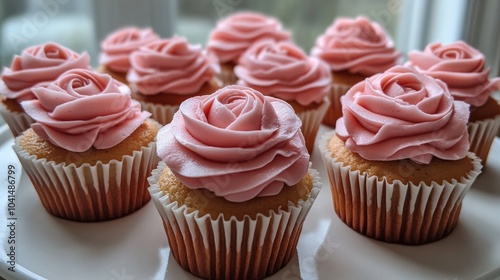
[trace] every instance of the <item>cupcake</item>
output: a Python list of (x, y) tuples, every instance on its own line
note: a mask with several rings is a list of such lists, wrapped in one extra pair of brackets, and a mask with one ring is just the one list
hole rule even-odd
[(52, 215), (69, 220), (87, 222), (103, 221), (122, 217), (139, 209), (150, 200), (147, 178), (158, 162), (155, 138), (159, 128), (159, 123), (149, 119), (150, 113), (142, 111), (139, 103), (131, 99), (129, 88), (106, 74), (101, 74), (85, 69), (74, 69), (63, 73), (55, 82), (33, 88), (36, 99), (21, 102), (24, 109), (36, 122), (16, 139), (13, 147), (25, 171), (33, 184), (44, 208)]
[(210, 55), (214, 56), (218, 59), (221, 68), (220, 77), (224, 85), (235, 84), (237, 79), (233, 70), (240, 57), (251, 45), (260, 40), (265, 39), (271, 39), (275, 41), (291, 41), (291, 34), (283, 29), (281, 23), (277, 18), (269, 17), (260, 13), (244, 11), (235, 13), (217, 22), (216, 26), (210, 34), (207, 44), (207, 49)]
[(127, 83), (126, 75), (130, 67), (130, 56), (132, 52), (147, 44), (160, 39), (158, 35), (154, 33), (151, 28), (126, 27), (117, 30), (107, 36), (101, 43), (101, 52), (99, 56), (99, 66), (97, 71), (111, 75), (115, 79), (120, 81), (123, 83)]
[(1, 99), (0, 112), (15, 137), (19, 135), (24, 131), (29, 128), (33, 120), (30, 116), (26, 114), (20, 104), (22, 101), (35, 99), (37, 97), (31, 92), (32, 87), (43, 86), (54, 81), (61, 74), (69, 69), (80, 68), (90, 68), (90, 57), (86, 52), (79, 54), (65, 47), (55, 43), (50, 42), (48, 43), (32, 46), (23, 50), (20, 55), (15, 55), (12, 61), (10, 68), (5, 68), (1, 74), (0, 87), (0, 95)]
[(345, 94), (350, 87), (366, 78), (375, 74), (380, 73), (396, 65), (400, 59), (401, 55), (394, 47), (393, 41), (383, 28), (377, 23), (371, 21), (365, 17), (349, 18), (345, 18), (341, 17), (336, 19), (330, 27), (323, 34), (318, 37), (311, 51), (312, 56), (320, 58), (328, 64), (332, 73), (332, 87), (330, 95), (330, 99), (331, 103), (330, 108), (325, 115), (323, 123), (330, 126), (334, 127), (337, 119), (342, 116), (342, 106), (340, 101), (340, 97)]
[(383, 73), (375, 75), (353, 86), (342, 99), (343, 115), (337, 122), (335, 131), (327, 132), (320, 141), (319, 147), (331, 185), (334, 208), (338, 216), (345, 224), (361, 234), (379, 240), (398, 244), (418, 245), (436, 241), (449, 235), (457, 225), (464, 196), (481, 171), (480, 159), (468, 150), (469, 144), (466, 124), (469, 114), (468, 104), (453, 99), (444, 83), (410, 67), (396, 66)]
[(310, 168), (309, 157), (300, 128), (301, 122), (287, 102), (264, 95), (248, 87), (233, 85), (221, 89), (210, 95), (191, 98), (182, 103), (172, 122), (161, 129), (157, 138), (158, 154), (162, 160), (150, 178), (150, 192), (154, 203), (161, 216), (171, 251), (175, 259), (184, 269), (197, 276), (206, 279), (262, 279), (278, 271), (288, 263), (295, 251), (304, 220), (321, 187), (321, 181), (316, 171)]
[(450, 44), (432, 43), (427, 46), (424, 51), (413, 51), (409, 53), (409, 60), (406, 64), (415, 68), (446, 83), (452, 96), (457, 100), (463, 101), (470, 104), (470, 113), (468, 125), (469, 138), (471, 145), (469, 149), (482, 159), (485, 166), (491, 146), (500, 126), (500, 106), (496, 100), (490, 95), (494, 92), (500, 90), (500, 78), (489, 79), (490, 69), (486, 66), (484, 55), (461, 40)]
[(222, 86), (216, 75), (219, 70), (218, 64), (210, 59), (200, 45), (190, 45), (184, 37), (173, 36), (173, 38), (158, 40), (140, 48), (131, 54), (131, 68), (127, 75), (127, 79), (131, 87), (133, 98), (139, 101), (144, 109), (152, 113), (152, 117), (163, 125), (169, 123), (182, 101), (194, 96), (211, 94)]
[(317, 132), (327, 109), (330, 105), (327, 95), (330, 91), (331, 85), (331, 76), (328, 66), (317, 58), (309, 57), (297, 46), (290, 42), (276, 42), (269, 40), (264, 40), (254, 44), (241, 58), (239, 64), (235, 67), (234, 72), (239, 79), (236, 83), (256, 89), (264, 94), (285, 100), (292, 106), (302, 122), (302, 131), (304, 135), (308, 152), (312, 153)]

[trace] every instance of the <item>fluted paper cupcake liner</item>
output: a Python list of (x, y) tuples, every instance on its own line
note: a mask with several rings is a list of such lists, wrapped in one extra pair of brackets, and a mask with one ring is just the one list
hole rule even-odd
[(258, 213), (254, 219), (247, 216), (240, 220), (233, 216), (225, 220), (222, 213), (214, 220), (208, 213), (200, 218), (197, 211), (189, 212), (186, 206), (170, 201), (168, 195), (162, 193), (156, 184), (161, 172), (166, 165), (161, 161), (158, 168), (153, 171), (149, 181), (151, 185), (149, 189), (153, 201), (162, 219), (171, 251), (174, 257), (181, 266), (192, 274), (205, 279), (261, 279), (273, 274), (286, 265), (294, 254), (304, 220), (321, 188), (322, 184), (317, 171), (310, 168), (309, 173), (313, 176), (313, 187), (309, 198), (305, 201), (299, 201), (295, 206), (291, 201), (287, 210), (271, 211), (266, 215)]
[(468, 123), (468, 128), (470, 147), (470, 151), (475, 153), (482, 161), (482, 163), (485, 167), (491, 146), (496, 136), (500, 126), (500, 115), (495, 116), (497, 117)]
[(333, 127), (335, 127), (337, 119), (342, 118), (342, 105), (340, 99), (351, 87), (350, 85), (340, 84), (332, 84), (331, 90), (329, 93), (330, 105), (325, 114), (323, 120), (323, 124)]
[(21, 135), (23, 131), (29, 129), (34, 121), (31, 117), (24, 112), (14, 112), (7, 109), (3, 103), (0, 106), (0, 113), (9, 127), (14, 137)]
[(109, 220), (125, 216), (143, 207), (150, 199), (147, 179), (153, 169), (157, 166), (158, 160), (156, 153), (156, 142), (151, 142), (147, 147), (143, 147), (131, 155), (124, 155), (121, 161), (113, 160), (105, 164), (99, 161), (95, 166), (86, 163), (78, 167), (74, 164), (57, 163), (43, 159), (39, 159), (25, 151), (18, 143), (18, 136), (13, 147), (23, 167), (31, 181), (45, 209), (52, 215), (69, 220), (85, 222), (92, 222)]
[(334, 159), (328, 149), (328, 142), (335, 132), (328, 132), (322, 136), (319, 147), (329, 178), (335, 212), (343, 222), (354, 230), (369, 237), (387, 242), (414, 245), (424, 244), (438, 240), (450, 234), (456, 226), (459, 218), (463, 198), (481, 170), (480, 158), (469, 152), (467, 156), (472, 158), (473, 168), (467, 175), (457, 180), (438, 182), (433, 182), (429, 185), (422, 183), (417, 185), (411, 182), (406, 184), (397, 180), (390, 183), (384, 178), (374, 176), (368, 177), (366, 173), (361, 174), (358, 170), (353, 170)]
[(171, 122), (175, 113), (176, 113), (179, 108), (179, 105), (175, 105), (157, 104), (149, 102), (141, 101), (139, 101), (141, 104), (142, 109), (147, 111), (151, 113), (153, 115), (150, 117), (154, 119), (162, 125), (165, 125)]
[(305, 139), (307, 151), (312, 154), (314, 148), (315, 140), (317, 136), (317, 133), (322, 122), (324, 116), (330, 105), (330, 102), (328, 98), (325, 98), (318, 108), (312, 110), (308, 110), (297, 113), (297, 116), (301, 119), (302, 123), (301, 129)]

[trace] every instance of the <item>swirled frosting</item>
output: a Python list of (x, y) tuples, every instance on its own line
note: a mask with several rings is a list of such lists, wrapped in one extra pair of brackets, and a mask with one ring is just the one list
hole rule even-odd
[(153, 95), (161, 93), (176, 94), (192, 94), (197, 92), (205, 82), (211, 80), (220, 69), (217, 63), (209, 58), (202, 49), (201, 45), (189, 45), (186, 39), (182, 37), (174, 36), (174, 38), (158, 40), (147, 45), (132, 53), (131, 58), (131, 68), (127, 75), (127, 80), (136, 86), (139, 92), (145, 95)]
[(237, 202), (247, 201), (257, 196), (270, 196), (279, 193), (284, 186), (296, 184), (307, 173), (309, 158), (300, 129), (301, 122), (294, 112), (293, 108), (284, 101), (268, 96), (248, 87), (233, 85), (222, 88), (210, 95), (190, 98), (181, 104), (171, 123), (166, 125), (159, 131), (157, 139), (158, 155), (186, 186), (192, 188), (205, 188), (230, 201)]
[(21, 102), (21, 104), (28, 115), (32, 117), (37, 123), (32, 124), (32, 129), (42, 138), (64, 149), (75, 152), (83, 152), (92, 147), (99, 149), (107, 149), (120, 143), (139, 127), (151, 114), (141, 110), (140, 103), (131, 99), (130, 90), (127, 86), (113, 79), (109, 75), (96, 73), (91, 70), (79, 69), (73, 69), (64, 73), (54, 82), (44, 86), (33, 88), (33, 92), (38, 99)]
[(289, 42), (262, 41), (255, 44), (242, 56), (239, 63), (234, 70), (235, 74), (239, 77), (238, 84), (251, 87), (267, 95), (273, 96), (288, 101), (295, 101), (302, 105), (306, 106), (313, 103), (321, 103), (326, 95), (330, 91), (331, 83), (331, 74), (328, 66), (317, 58), (309, 57), (297, 46)]
[(291, 38), (290, 32), (284, 30), (279, 20), (275, 18), (266, 16), (262, 14), (253, 12), (239, 12), (233, 14), (228, 17), (221, 20), (217, 23), (215, 29), (210, 33), (207, 45), (208, 52), (215, 55), (218, 59), (220, 63), (225, 63), (230, 62), (237, 63), (240, 57), (251, 45), (260, 40), (265, 39), (271, 39), (277, 41), (289, 41)]
[(396, 66), (383, 73), (375, 75), (353, 86), (342, 99), (343, 117), (338, 120), (336, 126), (336, 132), (349, 149), (367, 160), (388, 161), (404, 159), (410, 159), (417, 163), (428, 164), (433, 156), (447, 160), (455, 160), (463, 158), (466, 154), (469, 148), (467, 125), (469, 114), (469, 105), (461, 101), (454, 101), (446, 85), (441, 81), (424, 74), (411, 67)]
[(55, 80), (61, 74), (69, 69), (82, 68), (90, 69), (90, 57), (86, 52), (79, 54), (65, 47), (55, 43), (51, 42), (48, 43), (32, 46), (22, 51), (21, 55), (15, 55), (10, 68), (5, 68), (1, 77), (4, 83), (0, 83), (0, 93), (10, 99), (15, 99), (20, 102), (24, 100), (29, 100), (35, 98), (31, 90), (32, 87), (43, 86)]
[(323, 35), (318, 37), (312, 50), (310, 55), (318, 57), (330, 65), (331, 71), (347, 71), (351, 73), (358, 73), (368, 76), (385, 71), (398, 63), (401, 55), (394, 47), (393, 41), (385, 31), (379, 24), (364, 17), (358, 17), (354, 19), (348, 18), (340, 18), (336, 19)]
[(500, 78), (489, 79), (490, 69), (485, 66), (485, 60), (484, 55), (477, 50), (462, 41), (459, 41), (445, 45), (440, 43), (432, 43), (426, 46), (424, 52), (414, 51), (409, 52), (409, 60), (406, 65), (412, 66), (425, 73), (441, 80), (447, 84), (452, 95), (455, 99), (463, 101), (477, 107), (484, 105), (492, 92), (500, 90)]
[(126, 73), (130, 67), (130, 54), (141, 47), (159, 39), (159, 36), (153, 32), (152, 28), (146, 28), (142, 29), (135, 27), (127, 27), (125, 28), (119, 29), (107, 36), (101, 43), (101, 52), (99, 58), (99, 63), (106, 66), (112, 70), (121, 73)]

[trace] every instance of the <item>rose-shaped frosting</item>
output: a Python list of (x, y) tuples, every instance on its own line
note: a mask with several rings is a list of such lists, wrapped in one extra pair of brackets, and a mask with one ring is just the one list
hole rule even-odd
[(130, 54), (141, 47), (159, 39), (159, 36), (153, 32), (152, 28), (146, 28), (142, 29), (135, 27), (127, 27), (115, 31), (107, 36), (101, 43), (101, 53), (99, 57), (99, 63), (106, 66), (112, 70), (121, 73), (126, 73), (130, 67)]
[(500, 78), (489, 79), (490, 68), (485, 67), (485, 60), (484, 55), (461, 40), (447, 45), (439, 43), (432, 43), (427, 46), (423, 52), (413, 51), (409, 52), (409, 61), (405, 64), (412, 66), (425, 73), (441, 80), (447, 84), (452, 95), (455, 99), (463, 101), (477, 107), (484, 105), (491, 93), (500, 89)]
[(239, 64), (234, 69), (235, 73), (239, 78), (238, 84), (251, 87), (267, 95), (270, 95), (288, 101), (295, 101), (302, 105), (306, 106), (313, 103), (320, 103), (330, 90), (331, 84), (331, 75), (328, 66), (317, 58), (309, 57), (297, 46), (289, 42), (260, 41), (253, 46), (241, 57)]
[(372, 22), (364, 17), (358, 17), (354, 19), (346, 18), (340, 18), (336, 19), (326, 32), (317, 39), (311, 53), (312, 56), (318, 57), (329, 64), (332, 71), (348, 71), (351, 73), (358, 73), (368, 76), (385, 71), (398, 63), (401, 55), (394, 47), (393, 41), (381, 26), (377, 22)]
[(278, 194), (284, 186), (296, 184), (307, 173), (309, 158), (300, 129), (301, 122), (294, 112), (293, 108), (284, 101), (268, 96), (250, 88), (233, 84), (221, 89), (210, 95), (191, 98), (182, 103), (172, 122), (161, 129), (158, 134), (157, 143), (159, 156), (182, 182), (189, 188), (205, 188), (230, 201), (239, 202), (246, 201), (258, 196), (268, 196)]
[(126, 79), (131, 83), (135, 84), (140, 93), (147, 95), (152, 95), (161, 93), (176, 94), (192, 94), (197, 92), (202, 86), (206, 82), (212, 79), (216, 73), (220, 70), (218, 65), (208, 57), (202, 49), (201, 45), (189, 45), (186, 39), (182, 37), (174, 36), (174, 38), (158, 40), (147, 45), (132, 53), (131, 58), (131, 67)]
[(230, 62), (237, 63), (240, 57), (251, 45), (260, 40), (265, 39), (271, 39), (277, 41), (288, 41), (292, 38), (288, 31), (283, 30), (281, 23), (278, 19), (253, 12), (239, 12), (219, 21), (214, 30), (210, 33), (207, 45), (208, 51), (216, 56), (221, 63), (225, 63)]
[(396, 66), (383, 73), (375, 75), (353, 86), (342, 99), (343, 117), (338, 120), (336, 126), (336, 132), (350, 150), (369, 160), (387, 161), (405, 159), (410, 159), (418, 163), (428, 164), (433, 156), (446, 160), (455, 160), (463, 158), (467, 153), (469, 146), (467, 127), (467, 123), (469, 115), (469, 104), (459, 101), (454, 101), (446, 85), (441, 81), (424, 74), (411, 67)]
[(65, 47), (55, 43), (50, 42), (45, 44), (37, 45), (28, 48), (22, 51), (21, 55), (15, 55), (10, 68), (5, 68), (2, 74), (2, 79), (4, 83), (0, 83), (0, 92), (7, 98), (21, 101), (35, 98), (30, 88), (38, 86), (43, 86), (55, 80), (61, 74), (70, 69), (81, 68), (89, 69), (90, 57), (86, 52), (79, 54)]
[(151, 114), (141, 110), (140, 103), (131, 99), (130, 90), (127, 86), (113, 79), (109, 75), (96, 73), (91, 70), (79, 69), (73, 69), (64, 73), (54, 82), (42, 87), (37, 87), (32, 90), (38, 99), (21, 102), (21, 104), (28, 115), (37, 121), (31, 127), (39, 136), (55, 145), (74, 152), (83, 152), (92, 147), (99, 149), (107, 149), (120, 143), (139, 127)]

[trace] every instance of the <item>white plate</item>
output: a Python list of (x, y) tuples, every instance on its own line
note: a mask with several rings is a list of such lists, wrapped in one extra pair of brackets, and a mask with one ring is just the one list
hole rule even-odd
[[(343, 224), (334, 213), (327, 178), (317, 147), (312, 155), (313, 167), (319, 171), (325, 184), (304, 225), (296, 254), (288, 265), (269, 279), (466, 279), (493, 279), (500, 276), (500, 141), (495, 139), (487, 166), (465, 198), (458, 226), (450, 236), (437, 242), (422, 246), (407, 246), (384, 243), (361, 236)], [(9, 249), (8, 239), (10, 235), (8, 209), (6, 174), (8, 164), (20, 165), (11, 147), (13, 141), (7, 128), (3, 126), (0, 130), (0, 179), (2, 183), (0, 189), (0, 239), (2, 243), (0, 250), (0, 273), (8, 279), (96, 279), (119, 280), (158, 279), (197, 279), (181, 269), (171, 256), (160, 218), (151, 201), (142, 209), (129, 216), (108, 222), (94, 223), (82, 223), (72, 222), (53, 217), (46, 213), (26, 175), (22, 175), (16, 192), (15, 223), (15, 241), (16, 273), (9, 273), (8, 255)], [(321, 127), (319, 136), (329, 128)]]

